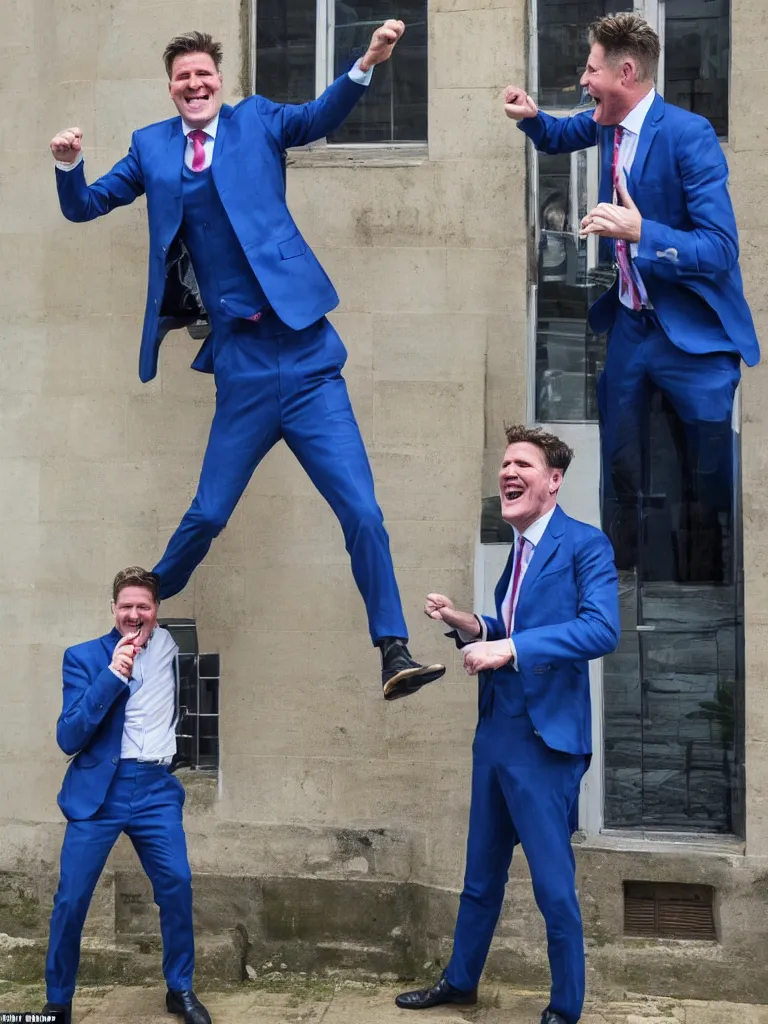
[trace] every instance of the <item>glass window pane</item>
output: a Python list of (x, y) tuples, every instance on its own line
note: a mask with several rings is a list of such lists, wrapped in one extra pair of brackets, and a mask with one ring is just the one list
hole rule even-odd
[[(427, 0), (402, 0), (395, 15), (405, 23), (406, 29), (390, 60), (375, 69), (369, 90), (339, 131), (328, 138), (331, 143), (350, 143), (425, 141), (427, 137)], [(373, 30), (393, 15), (391, 3), (386, 0), (352, 3), (335, 0), (335, 75), (341, 75), (365, 52)]]
[(316, 0), (257, 0), (256, 7), (256, 92), (278, 102), (303, 103), (315, 97)]
[(743, 695), (744, 683), (743, 588), (738, 440), (729, 430), (705, 424), (703, 439), (691, 424), (682, 424), (670, 404), (656, 394), (651, 402), (648, 428), (641, 426), (637, 478), (617, 472), (615, 466), (603, 467), (603, 486), (610, 499), (603, 513), (620, 572), (621, 641), (618, 650), (604, 659), (605, 782), (605, 823), (609, 827), (740, 834), (743, 830)]
[(587, 29), (591, 23), (606, 14), (632, 9), (632, 3), (621, 0), (538, 0), (538, 61), (539, 69), (538, 102), (540, 106), (572, 108), (590, 100), (579, 84), (589, 50)]
[(665, 76), (665, 100), (708, 118), (719, 135), (726, 136), (728, 129), (728, 81), (730, 38), (730, 0), (666, 0)]
[(587, 321), (588, 308), (613, 278), (612, 266), (590, 268), (587, 242), (578, 236), (580, 220), (587, 211), (588, 162), (586, 152), (553, 156), (538, 154), (539, 180), (539, 226), (536, 355), (536, 421), (541, 422), (579, 422), (597, 420), (596, 382), (604, 364), (605, 338), (592, 332)]

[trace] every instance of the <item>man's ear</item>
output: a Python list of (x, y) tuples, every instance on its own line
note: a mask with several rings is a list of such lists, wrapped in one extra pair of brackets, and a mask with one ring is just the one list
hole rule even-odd
[(561, 470), (557, 469), (552, 471), (549, 489), (550, 494), (557, 494), (563, 482), (563, 474)]

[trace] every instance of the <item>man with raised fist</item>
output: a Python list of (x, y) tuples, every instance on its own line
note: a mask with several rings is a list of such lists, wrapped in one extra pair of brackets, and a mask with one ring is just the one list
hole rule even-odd
[[(638, 508), (638, 496), (647, 489), (650, 436), (648, 421), (652, 394), (658, 390), (676, 413), (674, 441), (681, 455), (685, 496), (696, 529), (718, 530), (718, 521), (730, 513), (733, 491), (731, 417), (742, 359), (749, 367), (759, 362), (759, 345), (742, 284), (737, 227), (727, 185), (729, 166), (709, 120), (666, 102), (654, 87), (660, 55), (659, 36), (637, 12), (625, 12), (602, 17), (590, 27), (590, 49), (580, 83), (594, 102), (594, 109), (559, 118), (544, 113), (521, 86), (509, 86), (505, 93), (505, 112), (543, 154), (565, 154), (598, 145), (600, 157), (599, 203), (580, 222), (581, 237), (599, 236), (603, 255), (617, 266), (616, 283), (593, 304), (588, 317), (595, 332), (608, 334), (605, 368), (598, 385), (603, 471), (603, 526), (613, 541), (619, 569), (635, 567), (645, 507)], [(697, 579), (721, 580), (702, 562)]]
[(316, 99), (302, 105), (280, 104), (252, 95), (235, 106), (222, 105), (221, 46), (209, 35), (195, 31), (171, 40), (164, 53), (170, 96), (180, 116), (134, 131), (128, 155), (89, 187), (84, 176), (80, 128), (60, 132), (52, 141), (61, 211), (71, 221), (89, 221), (146, 194), (150, 243), (148, 292), (138, 371), (143, 382), (155, 377), (161, 340), (170, 328), (193, 323), (201, 314), (196, 298), (200, 295), (212, 330), (192, 367), (216, 375), (216, 409), (196, 495), (156, 568), (163, 599), (181, 592), (227, 522), (261, 459), (282, 437), (340, 520), (356, 584), (366, 604), (371, 642), (380, 649), (382, 693), (387, 701), (407, 696), (445, 673), (443, 664), (421, 665), (412, 658), (384, 520), (375, 496), (373, 476), (342, 373), (347, 351), (326, 316), (339, 303), (336, 291), (293, 220), (286, 202), (285, 151), (320, 139), (337, 130), (367, 90), (375, 66), (389, 59), (406, 26), (393, 18), (374, 31), (366, 53)]
[(157, 577), (138, 566), (119, 571), (113, 583), (114, 628), (106, 635), (66, 649), (63, 662), (63, 709), (57, 723), (57, 743), (71, 759), (57, 800), (67, 822), (60, 862), (60, 877), (51, 918), (46, 971), (47, 1004), (42, 1012), (58, 1014), (65, 1024), (70, 1024), (80, 955), (81, 934), (92, 896), (109, 854), (122, 832), (128, 835), (151, 882), (160, 914), (167, 1010), (190, 1024), (211, 1024), (211, 1017), (193, 992), (194, 952), (191, 875), (182, 820), (185, 789), (169, 770), (176, 750), (175, 730), (178, 714), (176, 659), (178, 648), (170, 634), (156, 624), (159, 602)]

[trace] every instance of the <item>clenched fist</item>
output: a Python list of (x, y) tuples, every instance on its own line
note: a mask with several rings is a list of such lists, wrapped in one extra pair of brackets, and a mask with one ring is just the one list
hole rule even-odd
[(480, 628), (477, 620), (473, 614), (460, 611), (456, 609), (452, 601), (446, 596), (436, 593), (430, 593), (427, 597), (425, 603), (425, 614), (432, 619), (441, 621), (453, 629), (457, 629), (470, 636), (475, 637), (480, 636)]
[(134, 644), (140, 633), (140, 629), (135, 632), (122, 637), (115, 648), (110, 666), (112, 670), (129, 679), (131, 678), (132, 674), (134, 659), (138, 649)]
[(76, 160), (82, 149), (82, 130), (77, 127), (74, 127), (64, 130), (57, 134), (51, 141), (50, 146), (52, 154), (57, 161), (68, 163), (72, 163)]
[(374, 31), (368, 50), (360, 62), (360, 69), (366, 72), (376, 65), (389, 59), (395, 46), (405, 31), (405, 23), (399, 20), (390, 19)]
[(531, 97), (522, 88), (510, 85), (505, 90), (505, 104), (504, 109), (507, 116), (512, 119), (518, 121), (524, 119), (536, 117), (538, 113), (538, 107)]

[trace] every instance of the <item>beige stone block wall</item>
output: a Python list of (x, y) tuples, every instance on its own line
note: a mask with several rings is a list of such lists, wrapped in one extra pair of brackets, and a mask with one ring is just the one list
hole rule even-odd
[[(768, 567), (765, 534), (768, 518), (765, 491), (767, 458), (768, 418), (765, 399), (768, 374), (764, 363), (745, 371), (742, 386), (742, 438), (744, 533), (746, 666), (746, 775), (747, 853), (755, 857), (768, 857), (768, 733), (765, 728), (768, 703), (765, 681), (768, 665), (766, 602), (768, 598)], [(768, 253), (766, 205), (766, 149), (768, 145), (768, 106), (765, 102), (766, 50), (764, 9), (758, 0), (732, 0), (732, 63), (729, 142), (726, 150), (731, 172), (731, 190), (740, 231), (741, 263), (746, 292), (765, 352), (768, 336), (768, 304), (765, 284)]]
[[(252, 835), (289, 824), (331, 830), (368, 825), (414, 836), (394, 872), (457, 885), (463, 854), (475, 689), (440, 630), (422, 615), (424, 593), (437, 588), (469, 606), (484, 446), (498, 452), (500, 419), (522, 414), (525, 299), (524, 147), (522, 138), (504, 118), (499, 100), (506, 82), (524, 75), (524, 2), (430, 3), (430, 143), (416, 154), (292, 155), (288, 197), (296, 218), (338, 287), (342, 303), (332, 318), (349, 351), (346, 374), (376, 478), (416, 655), (450, 662), (446, 680), (412, 700), (386, 706), (380, 697), (378, 654), (370, 647), (363, 605), (353, 582), (339, 525), (283, 444), (266, 456), (233, 519), (186, 591), (163, 611), (197, 617), (203, 648), (222, 653), (222, 757), (220, 795), (190, 820), (191, 850), (210, 869), (215, 830), (252, 822)], [(0, 497), (0, 613), (12, 664), (5, 684), (0, 749), (0, 825), (7, 832), (6, 861), (28, 857), (34, 840), (54, 860), (61, 821), (54, 799), (65, 764), (54, 743), (63, 648), (109, 628), (108, 585), (115, 570), (130, 561), (153, 565), (193, 495), (213, 407), (213, 382), (189, 369), (197, 344), (180, 332), (165, 339), (157, 380), (142, 386), (136, 374), (148, 255), (144, 201), (88, 225), (69, 225), (59, 214), (48, 142), (56, 130), (75, 123), (83, 129), (88, 179), (94, 180), (126, 152), (133, 129), (173, 114), (160, 56), (171, 35), (194, 27), (211, 31), (224, 41), (226, 98), (236, 100), (242, 56), (239, 0), (112, 0), (1, 0), (4, 27), (0, 80), (8, 97), (1, 114), (0, 259), (0, 456), (5, 484)], [(252, 842), (247, 871), (275, 870), (275, 850)], [(122, 846), (116, 859), (131, 862)]]

